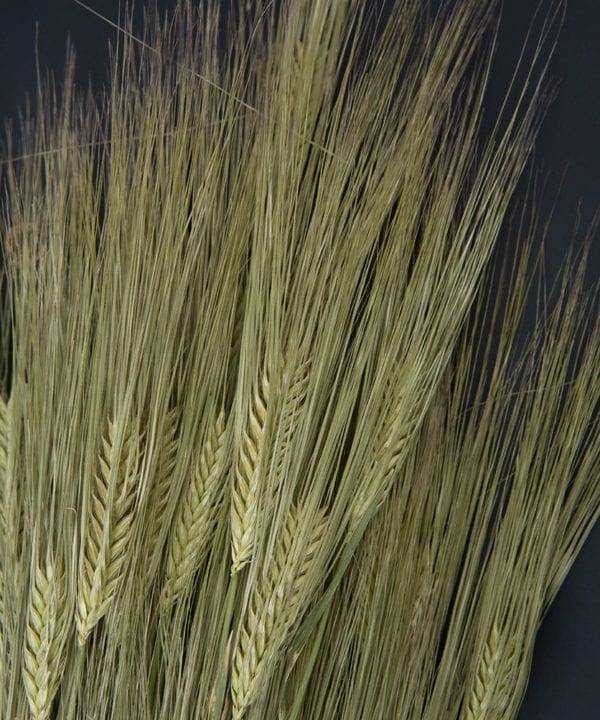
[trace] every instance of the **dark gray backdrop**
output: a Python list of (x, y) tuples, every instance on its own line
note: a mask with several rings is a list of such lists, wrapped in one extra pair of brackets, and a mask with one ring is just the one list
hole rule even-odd
[[(551, 190), (558, 188), (565, 169), (567, 173), (548, 243), (548, 267), (550, 275), (555, 272), (567, 248), (578, 208), (584, 223), (589, 222), (600, 204), (600, 46), (598, 31), (600, 24), (600, 4), (595, 0), (570, 0), (557, 51), (551, 64), (551, 76), (560, 81), (560, 92), (542, 129), (536, 148), (536, 161), (549, 172)], [(518, 720), (592, 720), (600, 715), (600, 525), (596, 525), (548, 615), (538, 636), (529, 688)], [(84, 84), (90, 75), (97, 86), (105, 77), (108, 38), (114, 38), (114, 31), (70, 0), (0, 0), (0, 118), (13, 117), (25, 93), (35, 90), (35, 24), (39, 22), (38, 45), (41, 64), (62, 73), (66, 40), (70, 34), (77, 51), (77, 78)], [(538, 4), (537, 0), (505, 0), (490, 95), (491, 104), (500, 99), (529, 24)], [(87, 0), (95, 9), (115, 19), (118, 12), (118, 0)], [(592, 251), (590, 279), (596, 281), (600, 268), (600, 255), (597, 241)], [(159, 9), (174, 5), (172, 0), (158, 0)]]

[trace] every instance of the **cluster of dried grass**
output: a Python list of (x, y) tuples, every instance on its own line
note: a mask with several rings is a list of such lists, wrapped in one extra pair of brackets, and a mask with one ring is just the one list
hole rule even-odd
[[(517, 715), (540, 622), (600, 510), (597, 445), (600, 346), (596, 294), (584, 289), (586, 252), (567, 260), (554, 290), (547, 291), (534, 248), (543, 234), (535, 190), (511, 226), (518, 250), (500, 267), (492, 258), (548, 101), (544, 77), (560, 18), (559, 5), (542, 20), (522, 60), (527, 81), (500, 113), (489, 138), (482, 142), (480, 128), (494, 38), (495, 4), (468, 0), (430, 19), (415, 0), (395, 4), (374, 30), (369, 5), (348, 0), (298, 0), (277, 8), (258, 2), (234, 14), (228, 29), (212, 5), (199, 11), (184, 3), (167, 24), (150, 15), (142, 41), (123, 33), (113, 59), (112, 86), (100, 100), (73, 90), (70, 67), (60, 96), (49, 82), (21, 129), (22, 154), (14, 159), (10, 137), (4, 170), (4, 397), (0, 405), (0, 626), (0, 715), (3, 719), (306, 718), (506, 719)], [(526, 341), (520, 335), (525, 307), (537, 295), (538, 323)]]

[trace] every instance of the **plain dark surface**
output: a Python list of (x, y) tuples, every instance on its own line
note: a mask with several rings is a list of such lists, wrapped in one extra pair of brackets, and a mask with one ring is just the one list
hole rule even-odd
[[(543, 126), (536, 148), (535, 161), (549, 173), (549, 187), (556, 190), (566, 170), (548, 243), (548, 275), (556, 271), (566, 251), (578, 211), (584, 224), (589, 223), (600, 205), (600, 63), (600, 4), (595, 0), (571, 0), (550, 71), (560, 85), (559, 94)], [(529, 687), (518, 720), (592, 720), (600, 715), (600, 525), (596, 525), (544, 622), (537, 641)], [(115, 32), (71, 0), (0, 0), (0, 56), (2, 60), (0, 76), (0, 118), (13, 117), (26, 92), (35, 93), (35, 66), (36, 24), (41, 67), (51, 67), (60, 76), (64, 63), (67, 37), (71, 36), (77, 52), (77, 80), (85, 85), (90, 77), (96, 87), (106, 76), (108, 39), (114, 39)], [(501, 97), (529, 24), (538, 6), (537, 0), (505, 0), (490, 95), (491, 105)], [(116, 20), (119, 5), (117, 0), (88, 0), (96, 10)], [(593, 282), (598, 278), (600, 261), (597, 240), (591, 255), (590, 277)], [(158, 8), (172, 7), (174, 2), (161, 0)]]

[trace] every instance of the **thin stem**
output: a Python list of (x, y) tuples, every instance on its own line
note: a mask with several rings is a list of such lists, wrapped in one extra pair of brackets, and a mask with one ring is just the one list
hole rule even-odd
[(228, 671), (228, 668), (225, 662), (229, 633), (235, 605), (235, 600), (237, 589), (239, 573), (235, 573), (230, 579), (226, 600), (226, 607), (220, 642), (219, 653), (219, 668), (217, 681), (214, 720), (220, 720), (221, 717)]
[(85, 664), (87, 644), (85, 644), (78, 647), (75, 670), (73, 681), (71, 685), (67, 711), (66, 716), (66, 720), (74, 720), (76, 716), (77, 702), (79, 696), (79, 692), (83, 675), (83, 671)]
[(364, 516), (350, 537), (327, 589), (320, 600), (309, 614), (307, 618), (301, 626), (295, 642), (295, 649), (302, 647), (307, 641), (313, 629), (320, 621), (324, 614), (328, 613), (336, 591), (357, 549), (376, 508), (372, 507)]
[(156, 619), (151, 630), (150, 646), (152, 650), (148, 692), (151, 706), (154, 709), (157, 703), (156, 690), (158, 683), (160, 664), (160, 640), (158, 632), (157, 623)]
[(295, 696), (294, 703), (289, 715), (288, 720), (297, 720), (298, 716), (300, 712), (316, 660), (319, 652), (332, 605), (329, 605), (322, 616), (319, 625), (316, 637), (315, 637), (309, 658), (298, 691)]

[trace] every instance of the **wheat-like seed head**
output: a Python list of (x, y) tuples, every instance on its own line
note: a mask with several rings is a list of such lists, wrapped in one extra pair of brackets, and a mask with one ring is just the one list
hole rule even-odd
[(465, 720), (484, 720), (492, 709), (497, 710), (502, 707), (508, 696), (508, 682), (513, 660), (508, 663), (508, 668), (504, 669), (502, 659), (506, 652), (502, 645), (502, 640), (497, 621), (494, 621), (487, 641), (484, 647), (472, 689), (463, 716)]
[(172, 409), (165, 417), (162, 429), (162, 437), (158, 460), (153, 483), (153, 490), (149, 504), (151, 511), (150, 515), (151, 523), (148, 536), (146, 550), (146, 567), (151, 576), (161, 550), (159, 542), (166, 519), (166, 511), (170, 493), (172, 477), (176, 463), (179, 444), (179, 439), (177, 435), (177, 428), (179, 420), (179, 413), (177, 409)]
[[(8, 462), (10, 410), (10, 400), (8, 404), (0, 396), (0, 541), (3, 547), (6, 540), (6, 498), (7, 482)], [(4, 576), (2, 564), (3, 560), (0, 554), (0, 654), (2, 651), (2, 629), (4, 625), (5, 612), (4, 609)]]
[[(14, 441), (12, 424), (13, 420), (11, 397), (6, 403), (0, 396), (0, 548), (11, 548), (12, 561), (11, 580), (13, 587), (20, 587), (20, 563), (14, 551), (19, 542), (20, 527), (15, 530), (15, 489), (12, 485), (10, 476), (11, 470), (11, 446)], [(3, 565), (5, 560), (4, 553), (0, 551), (0, 661), (4, 654), (3, 635), (6, 620), (5, 607), (6, 576)]]
[(0, 501), (3, 501), (4, 493), (4, 489), (8, 467), (9, 439), (10, 415), (10, 401), (6, 402), (0, 396), (0, 494)]
[(9, 516), (10, 510), (8, 506), (9, 482), (10, 461), (9, 458), (11, 439), (11, 402), (10, 398), (7, 403), (0, 396), (0, 539), (4, 542), (8, 541), (8, 535), (10, 532), (10, 524)]
[(170, 606), (188, 587), (191, 579), (200, 564), (209, 545), (223, 495), (222, 478), (225, 459), (225, 414), (222, 410), (209, 432), (201, 452), (197, 467), (187, 490), (182, 498), (168, 544), (165, 591), (162, 595), (165, 599), (164, 608)]
[[(310, 362), (303, 362), (295, 370), (292, 376), (284, 399), (282, 403), (277, 432), (269, 463), (273, 476), (272, 492), (276, 492), (281, 483), (282, 477), (286, 467), (287, 458), (289, 453), (289, 446), (303, 409), (308, 387), (310, 366)], [(274, 468), (270, 466), (274, 459)]]
[[(255, 588), (250, 598), (233, 656), (231, 687), (234, 720), (241, 720), (249, 706), (258, 699), (267, 682), (279, 649), (285, 640), (288, 631), (301, 612), (310, 593), (307, 577), (323, 536), (326, 524), (325, 511), (319, 511), (313, 520), (306, 511), (292, 506), (283, 525), (273, 558), (265, 575), (257, 579)], [(311, 528), (307, 537), (305, 528)]]
[(127, 431), (120, 447), (116, 444), (116, 424), (108, 420), (108, 437), (104, 437), (98, 459), (98, 468), (88, 510), (84, 541), (81, 548), (76, 618), (80, 644), (84, 644), (92, 629), (107, 611), (117, 591), (122, 576), (133, 524), (141, 452), (139, 439)]
[(239, 572), (251, 559), (255, 537), (259, 494), (259, 474), (263, 451), (263, 444), (270, 389), (269, 379), (264, 372), (258, 389), (255, 393), (253, 406), (250, 411), (248, 426), (244, 433), (236, 465), (232, 490), (231, 513), (232, 552), (231, 574)]
[(404, 451), (410, 434), (406, 414), (405, 402), (390, 380), (387, 385), (381, 407), (386, 407), (386, 399), (391, 398), (392, 402), (387, 411), (380, 411), (382, 422), (381, 430), (374, 439), (372, 453), (373, 459), (370, 468), (352, 505), (350, 533), (360, 524), (366, 514), (375, 507), (379, 507), (384, 500), (392, 484), (399, 461)]
[(47, 561), (45, 567), (36, 564), (29, 593), (22, 671), (22, 675), (32, 720), (45, 720), (50, 717), (53, 700), (57, 690), (64, 663), (64, 648), (66, 636), (66, 596), (63, 580), (55, 573), (51, 563)]

